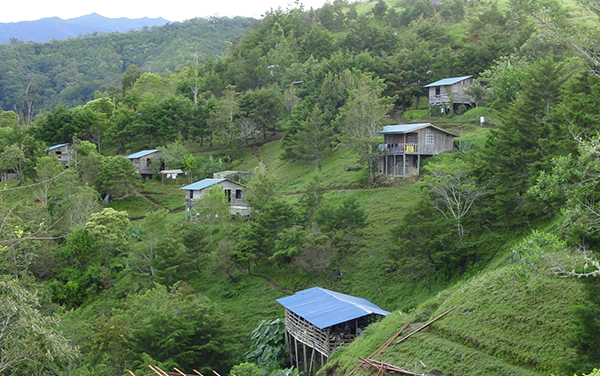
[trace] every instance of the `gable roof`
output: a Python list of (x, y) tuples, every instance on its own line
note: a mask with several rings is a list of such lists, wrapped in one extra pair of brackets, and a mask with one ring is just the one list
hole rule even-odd
[(46, 151), (51, 151), (58, 148), (65, 146), (70, 145), (70, 143), (62, 143), (64, 144), (59, 144), (51, 146), (43, 150)]
[(474, 77), (471, 75), (467, 76), (458, 77), (450, 78), (446, 78), (429, 84), (424, 86), (424, 87), (445, 86), (454, 84), (469, 78)]
[(402, 134), (412, 132), (424, 128), (431, 127), (448, 134), (454, 137), (459, 137), (459, 135), (455, 133), (445, 130), (434, 125), (430, 123), (420, 123), (416, 124), (394, 125), (384, 126), (383, 130), (378, 132), (380, 134)]
[(216, 179), (212, 179), (208, 178), (191, 184), (181, 188), (179, 189), (184, 190), (195, 190), (199, 191), (224, 181), (228, 181), (232, 183), (240, 186), (242, 187), (244, 186), (240, 184), (224, 178)]
[(137, 159), (159, 151), (158, 149), (155, 149), (151, 150), (143, 150), (135, 153), (128, 156), (126, 156), (126, 158), (131, 159)]
[(284, 307), (321, 329), (372, 314), (386, 316), (391, 313), (384, 310), (365, 299), (343, 294), (322, 288), (318, 287), (314, 287), (309, 289), (300, 291), (294, 295), (276, 300)]

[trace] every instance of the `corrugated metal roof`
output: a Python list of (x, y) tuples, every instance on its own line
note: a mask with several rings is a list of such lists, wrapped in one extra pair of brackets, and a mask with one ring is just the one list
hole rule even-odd
[(49, 151), (65, 146), (69, 145), (69, 143), (65, 143), (61, 144), (55, 145), (49, 147), (43, 150), (45, 151)]
[(470, 75), (468, 76), (457, 77), (451, 78), (446, 78), (432, 83), (424, 86), (425, 87), (444, 86), (451, 85), (474, 76)]
[(380, 134), (402, 134), (415, 131), (427, 127), (431, 127), (448, 134), (454, 137), (459, 137), (459, 135), (455, 133), (441, 128), (434, 125), (430, 123), (421, 123), (417, 124), (395, 125), (384, 126), (384, 130), (377, 132)]
[(130, 155), (125, 158), (131, 159), (135, 159), (140, 158), (153, 153), (158, 152), (158, 149), (155, 149), (151, 150), (143, 150)]
[(396, 134), (400, 133), (400, 134), (414, 131), (428, 126), (432, 126), (432, 124), (430, 123), (421, 123), (417, 124), (394, 125), (384, 126), (383, 130), (378, 132), (378, 133), (383, 134), (390, 134), (388, 133)]
[(187, 186), (180, 188), (182, 190), (201, 190), (226, 180), (228, 179), (205, 179), (191, 184)]
[(365, 299), (343, 294), (318, 287), (314, 287), (309, 289), (297, 292), (295, 295), (278, 299), (277, 300), (282, 306), (305, 319), (314, 325), (321, 329), (372, 314), (387, 316), (390, 312), (384, 310)]

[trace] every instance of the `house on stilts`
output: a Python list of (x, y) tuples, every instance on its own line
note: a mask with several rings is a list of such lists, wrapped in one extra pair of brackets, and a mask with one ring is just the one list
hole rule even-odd
[(343, 344), (353, 341), (370, 324), (383, 316), (387, 316), (390, 312), (383, 310), (365, 299), (343, 294), (318, 287), (314, 287), (277, 300), (285, 309), (285, 317), (286, 341), (289, 351), (291, 364), (311, 375), (315, 374), (327, 361), (334, 349)]
[(378, 146), (383, 155), (379, 162), (379, 169), (381, 174), (397, 176), (417, 176), (420, 172), (420, 167), (423, 160), (431, 156), (454, 150), (454, 137), (459, 137), (459, 135), (436, 126), (430, 123), (422, 123), (418, 124), (394, 125), (385, 126), (379, 133), (384, 135), (384, 143)]
[(433, 107), (438, 107), (442, 113), (446, 113), (450, 110), (459, 114), (461, 113), (461, 106), (469, 108), (475, 106), (475, 98), (465, 92), (466, 89), (473, 85), (474, 79), (472, 75), (467, 76), (447, 78), (423, 86), (429, 90), (429, 102), (430, 114)]

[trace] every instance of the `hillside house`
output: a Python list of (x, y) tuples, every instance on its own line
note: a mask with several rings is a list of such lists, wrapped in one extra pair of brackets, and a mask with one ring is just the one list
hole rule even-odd
[(43, 150), (48, 154), (48, 156), (56, 157), (58, 161), (67, 167), (69, 166), (69, 163), (72, 158), (73, 151), (71, 143), (62, 143), (64, 144), (59, 144), (51, 146)]
[(224, 191), (228, 199), (230, 206), (230, 213), (233, 215), (240, 215), (244, 217), (248, 216), (250, 211), (245, 200), (245, 186), (228, 179), (222, 178), (217, 179), (205, 179), (186, 186), (179, 189), (186, 191), (185, 192), (186, 201), (185, 205), (186, 211), (186, 218), (189, 213), (191, 219), (192, 213), (197, 209), (195, 205), (196, 201), (203, 197), (203, 196), (208, 190), (214, 186), (220, 186)]
[(389, 312), (382, 309), (367, 300), (360, 298), (343, 294), (318, 287), (314, 287), (277, 300), (285, 309), (286, 342), (288, 345), (291, 363), (300, 370), (302, 364), (303, 370), (311, 375), (316, 374), (317, 366), (322, 367), (327, 361), (334, 349), (341, 345), (352, 341), (361, 334), (366, 326), (383, 316), (387, 316)]
[(440, 128), (430, 123), (421, 123), (419, 124), (395, 125), (386, 126), (379, 133), (384, 135), (384, 144), (379, 146), (380, 150), (384, 154), (380, 161), (379, 168), (381, 173), (385, 175), (406, 176), (419, 176), (421, 161), (433, 155), (439, 154), (443, 152), (453, 151), (453, 138), (459, 135)]
[(446, 78), (424, 86), (425, 88), (429, 88), (429, 104), (430, 108), (436, 106), (442, 108), (443, 113), (447, 108), (452, 108), (454, 112), (459, 112), (460, 106), (463, 105), (470, 107), (475, 106), (475, 101), (473, 97), (465, 93), (465, 89), (469, 87), (473, 84), (473, 76), (464, 76), (462, 77)]
[(133, 154), (126, 156), (126, 158), (130, 159), (132, 162), (136, 171), (145, 179), (149, 179), (156, 173), (165, 168), (160, 161), (160, 151), (156, 149), (151, 150), (143, 150)]

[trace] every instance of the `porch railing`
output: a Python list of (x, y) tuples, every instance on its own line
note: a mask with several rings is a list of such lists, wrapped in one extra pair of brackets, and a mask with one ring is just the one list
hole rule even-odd
[(412, 143), (395, 143), (393, 144), (380, 144), (379, 147), (380, 151), (387, 152), (385, 153), (389, 155), (400, 154), (418, 154), (422, 152), (419, 149), (419, 145)]

